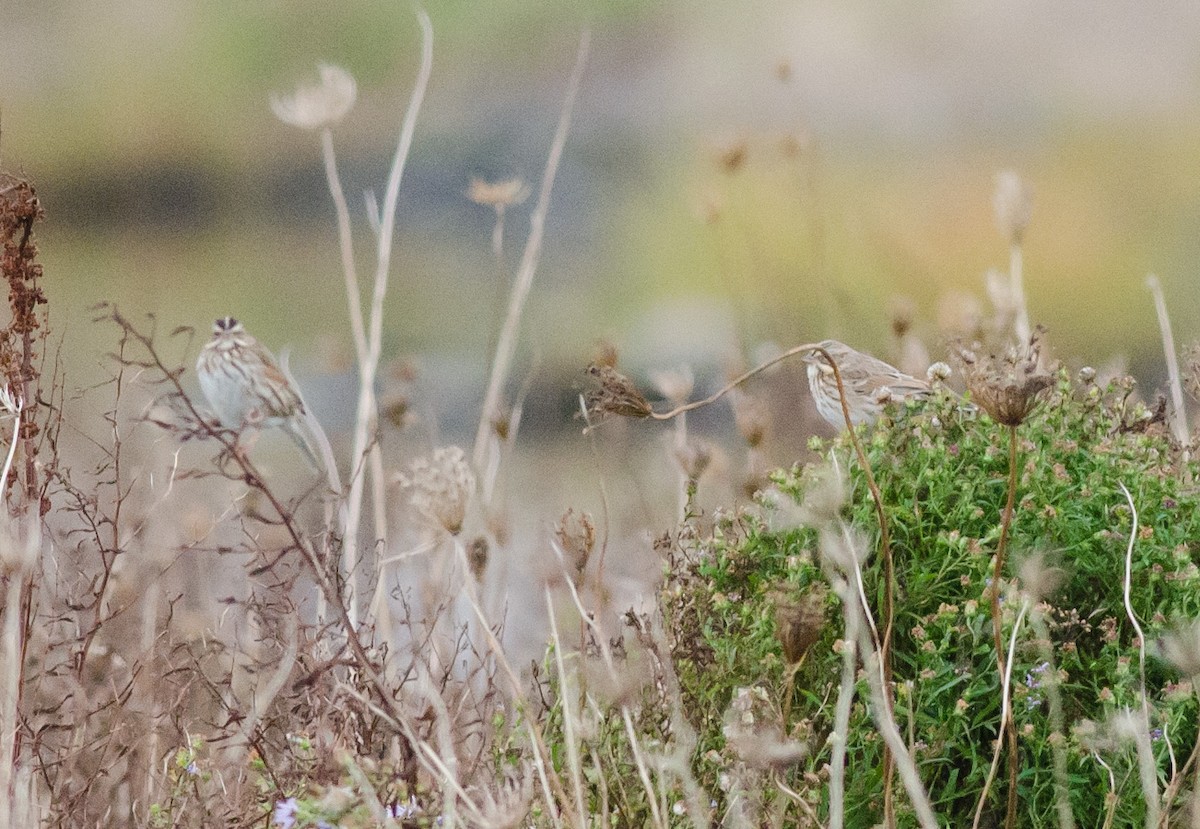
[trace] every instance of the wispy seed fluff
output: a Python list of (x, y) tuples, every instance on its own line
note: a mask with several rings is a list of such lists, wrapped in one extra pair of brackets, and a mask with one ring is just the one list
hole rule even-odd
[(436, 448), (428, 458), (420, 458), (412, 463), (407, 474), (402, 473), (396, 476), (397, 482), (409, 492), (409, 499), (414, 509), (434, 524), (440, 526), (452, 534), (457, 534), (462, 528), (470, 498), (475, 488), (476, 480), (462, 449), (456, 446)]

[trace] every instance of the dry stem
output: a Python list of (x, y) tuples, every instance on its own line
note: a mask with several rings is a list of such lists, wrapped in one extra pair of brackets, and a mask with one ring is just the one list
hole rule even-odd
[(492, 423), (500, 412), (501, 400), (515, 354), (522, 313), (532, 285), (540, 257), (551, 193), (571, 122), (572, 114), (590, 47), (590, 33), (585, 30), (581, 35), (575, 64), (569, 79), (557, 127), (548, 156), (537, 201), (530, 217), (530, 230), (518, 269), (509, 302), (507, 314), (498, 339), (473, 449), (473, 466), (479, 473), (490, 467), (486, 457), (490, 454)]

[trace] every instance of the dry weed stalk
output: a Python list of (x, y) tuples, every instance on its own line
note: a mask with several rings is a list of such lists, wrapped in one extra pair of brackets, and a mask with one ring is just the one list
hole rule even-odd
[(356, 90), (353, 78), (345, 71), (333, 66), (321, 66), (322, 86), (301, 88), (289, 99), (273, 98), (272, 107), (282, 121), (307, 129), (321, 129), (322, 155), (327, 183), (335, 207), (341, 261), (359, 373), (359, 385), (352, 445), (350, 486), (343, 515), (342, 571), (346, 579), (350, 619), (359, 624), (360, 615), (357, 585), (360, 525), (366, 479), (370, 476), (374, 525), (373, 549), (379, 550), (387, 548), (385, 481), (382, 457), (377, 438), (379, 414), (375, 388), (382, 353), (383, 307), (388, 288), (399, 189), (411, 146), (418, 116), (432, 70), (432, 24), (424, 10), (416, 10), (422, 36), (421, 63), (399, 133), (386, 184), (382, 209), (372, 199), (368, 201), (369, 216), (375, 236), (375, 263), (369, 320), (364, 314), (354, 254), (348, 206), (338, 171), (331, 128), (353, 105)]
[(349, 647), (354, 665), (365, 677), (378, 696), (381, 706), (397, 720), (405, 720), (405, 714), (397, 705), (393, 692), (383, 681), (375, 659), (368, 653), (360, 638), (337, 583), (330, 572), (331, 562), (324, 561), (301, 525), (297, 510), (301, 502), (288, 502), (275, 492), (262, 473), (246, 454), (236, 451), (236, 438), (208, 423), (196, 408), (181, 384), (182, 369), (168, 364), (160, 353), (152, 335), (143, 333), (115, 309), (102, 306), (102, 319), (115, 323), (130, 343), (140, 347), (142, 356), (125, 356), (126, 364), (148, 370), (159, 378), (155, 381), (162, 386), (162, 406), (173, 413), (173, 420), (154, 421), (182, 440), (205, 438), (216, 442), (223, 448), (222, 473), (244, 483), (270, 509), (270, 514), (259, 513), (258, 520), (279, 528), (286, 543), (281, 555), (262, 562), (256, 571), (261, 574), (269, 573), (291, 556), (297, 557), (333, 611), (339, 625), (342, 641)]
[[(568, 81), (555, 134), (550, 147), (536, 203), (530, 215), (530, 229), (513, 285), (505, 320), (499, 333), (472, 453), (472, 465), (481, 474), (485, 474), (484, 491), (491, 492), (490, 478), (496, 465), (496, 436), (493, 424), (502, 420), (502, 399), (515, 356), (523, 311), (531, 289), (540, 258), (550, 198), (570, 126), (574, 107), (590, 48), (590, 33), (585, 30), (581, 36), (573, 69)], [(511, 428), (505, 440), (510, 441), (514, 438)]]
[(997, 225), (1008, 241), (1010, 249), (1008, 299), (1012, 307), (1015, 339), (1020, 343), (1027, 342), (1032, 334), (1023, 281), (1023, 237), (1032, 216), (1032, 194), (1030, 189), (1015, 171), (1007, 170), (997, 174), (993, 202)]
[(40, 284), (43, 271), (37, 260), (38, 248), (33, 236), (34, 224), (44, 218), (44, 211), (30, 182), (0, 173), (0, 273), (7, 285), (10, 319), (0, 334), (0, 373), (3, 377), (0, 401), (5, 416), (14, 419), (0, 479), (0, 566), (5, 584), (0, 636), (3, 701), (0, 705), (0, 825), (17, 825), (11, 821), (30, 818), (39, 798), (33, 775), (37, 770), (25, 741), (31, 737), (25, 724), (26, 673), (37, 612), (42, 546), (42, 520), (49, 508), (45, 480), (38, 468), (54, 465), (53, 452), (41, 453), (44, 446), (54, 446), (54, 439), (37, 420), (42, 411), (43, 391), (40, 367), (44, 356), (37, 353), (47, 333), (38, 308), (48, 302)]
[[(1000, 536), (998, 540), (989, 595), (993, 626), (993, 642), (999, 673), (1004, 676), (1006, 662), (1003, 638), (1000, 593), (1005, 560), (1014, 512), (1018, 475), (1018, 429), (1038, 405), (1041, 395), (1054, 384), (1053, 374), (1042, 367), (1041, 344), (1043, 329), (1039, 326), (1021, 348), (1010, 347), (1000, 356), (993, 354), (981, 358), (974, 351), (960, 346), (957, 354), (974, 402), (1007, 431), (1009, 451), (1009, 471), (1005, 506), (1001, 518)], [(1016, 819), (1017, 799), (1018, 745), (1015, 723), (1010, 718), (1006, 721), (1009, 750), (1008, 765), (1009, 780), (1005, 825), (1011, 829)]]
[(1146, 285), (1153, 298), (1167, 367), (1172, 406), (1170, 417), (1172, 432), (1177, 442), (1186, 449), (1189, 445), (1191, 440), (1183, 394), (1182, 381), (1177, 352), (1161, 282), (1156, 275), (1151, 274), (1146, 277)]

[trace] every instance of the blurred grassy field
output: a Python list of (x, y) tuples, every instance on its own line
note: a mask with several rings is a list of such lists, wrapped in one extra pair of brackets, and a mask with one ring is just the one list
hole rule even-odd
[[(662, 353), (687, 352), (690, 326), (706, 322), (688, 309), (724, 309), (734, 333), (697, 358), (712, 363), (716, 353), (836, 335), (867, 348), (886, 350), (888, 303), (898, 293), (918, 301), (918, 330), (936, 341), (939, 302), (952, 291), (983, 295), (982, 274), (1008, 258), (991, 216), (992, 175), (1016, 167), (1035, 188), (1035, 210), (1025, 249), (1027, 290), (1033, 314), (1066, 357), (1098, 363), (1122, 352), (1149, 384), (1158, 382), (1157, 331), (1142, 280), (1149, 270), (1161, 275), (1180, 339), (1191, 340), (1200, 320), (1195, 296), (1200, 198), (1187, 171), (1200, 168), (1200, 118), (1195, 77), (1175, 75), (1162, 57), (1162, 101), (1098, 107), (1061, 77), (1028, 87), (1026, 108), (999, 99), (989, 110), (987, 74), (1017, 73), (1019, 52), (997, 66), (978, 65), (980, 93), (972, 98), (968, 80), (937, 76), (951, 56), (970, 49), (977, 30), (929, 11), (903, 18), (812, 3), (795, 17), (784, 4), (756, 3), (740, 14), (637, 2), (586, 4), (511, 0), (502, 4), (439, 3), (430, 9), (436, 31), (434, 76), (404, 189), (386, 343), (393, 354), (439, 349), (484, 366), (527, 224), (528, 204), (508, 217), (507, 272), (501, 272), (488, 251), (492, 214), (464, 197), (470, 178), (518, 175), (536, 184), (579, 29), (592, 27), (596, 44), (550, 217), (546, 251), (529, 312), (529, 352), (548, 355), (555, 373), (583, 363), (596, 339), (633, 340), (649, 306), (679, 306), (678, 325), (662, 331)], [(323, 59), (347, 65), (359, 79), (359, 105), (336, 134), (353, 208), (361, 219), (360, 191), (379, 187), (415, 66), (416, 24), (408, 12), (385, 3), (237, 5), (139, 2), (113, 10), (51, 4), (4, 9), (4, 163), (34, 177), (50, 211), (42, 246), (56, 318), (67, 321), (76, 354), (93, 354), (104, 346), (85, 327), (88, 305), (103, 299), (159, 315), (166, 329), (234, 312), (276, 347), (290, 343), (303, 359), (322, 354), (321, 338), (347, 341), (331, 214), (314, 136), (280, 125), (265, 106), (269, 94), (288, 91)], [(882, 90), (903, 88), (919, 48), (934, 49), (910, 82), (913, 100), (855, 103), (854, 55), (880, 42), (879, 27), (896, 26), (896, 41), (867, 62)], [(801, 47), (813, 41), (846, 64), (819, 78)], [(1137, 69), (1136, 56), (1114, 51), (1097, 70)], [(941, 82), (946, 100), (933, 107), (921, 85)], [(1038, 22), (1034, 11), (1009, 14), (1011, 29)], [(1063, 35), (1061, 66), (1080, 60)], [(1054, 58), (1055, 38), (1040, 31), (1039, 40)], [(847, 89), (842, 111), (825, 99)], [(1128, 30), (1130, 45), (1156, 31)], [(745, 157), (730, 169), (731, 150)]]

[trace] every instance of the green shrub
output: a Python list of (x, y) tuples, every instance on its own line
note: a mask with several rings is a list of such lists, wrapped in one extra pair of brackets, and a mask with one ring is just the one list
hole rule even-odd
[[(1148, 640), (1147, 691), (1160, 790), (1183, 765), (1195, 744), (1197, 705), (1190, 687), (1168, 663), (1152, 657), (1160, 634), (1200, 615), (1200, 571), (1197, 567), (1200, 514), (1194, 465), (1181, 463), (1161, 424), (1131, 397), (1131, 381), (1073, 386), (1063, 374), (1033, 415), (1018, 429), (1019, 480), (1002, 596), (1006, 643), (1026, 592), (1046, 585), (1017, 585), (1021, 560), (1040, 550), (1065, 574), (1061, 585), (1034, 608), (1018, 636), (1013, 675), (1013, 712), (1019, 736), (1019, 825), (1054, 825), (1053, 742), (1064, 744), (1071, 809), (1079, 826), (1102, 826), (1110, 802), (1118, 825), (1141, 825), (1145, 812), (1132, 745), (1105, 738), (1107, 720), (1126, 708), (1140, 713), (1138, 642), (1122, 601), (1126, 548), (1133, 517), (1120, 485), (1131, 492), (1140, 527), (1132, 552), (1131, 602)], [(970, 826), (998, 737), (1002, 697), (990, 616), (989, 588), (1008, 479), (1008, 432), (984, 415), (968, 416), (957, 399), (945, 393), (931, 404), (902, 411), (861, 436), (884, 502), (896, 575), (893, 653), (895, 715), (940, 820), (951, 827)], [(825, 819), (828, 742), (839, 678), (841, 617), (832, 594), (820, 600), (828, 611), (800, 665), (789, 667), (776, 636), (776, 610), (781, 596), (802, 597), (824, 584), (814, 529), (785, 527), (769, 510), (767, 520), (748, 514), (719, 519), (710, 539), (676, 545), (661, 599), (686, 715), (700, 735), (693, 766), (700, 784), (728, 809), (730, 783), (748, 764), (727, 742), (728, 710), (742, 688), (762, 688), (786, 736), (807, 739), (811, 752), (803, 762), (775, 774)], [(880, 821), (883, 788), (881, 740), (867, 708), (860, 678), (847, 746), (846, 825), (868, 827)], [(849, 497), (842, 515), (875, 552), (864, 565), (867, 596), (881, 630), (883, 597), (878, 519), (864, 477), (845, 436), (818, 446), (847, 472)], [(778, 488), (798, 502), (822, 483), (812, 468), (796, 468), (775, 475)], [(1048, 686), (1057, 673), (1067, 734), (1055, 734), (1047, 703)], [(1007, 789), (1003, 764), (984, 811), (999, 825)], [(762, 786), (759, 805), (779, 813), (788, 807), (779, 786)], [(899, 825), (916, 825), (897, 783)], [(1040, 630), (1049, 636), (1053, 657), (1038, 640)]]

